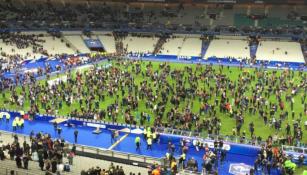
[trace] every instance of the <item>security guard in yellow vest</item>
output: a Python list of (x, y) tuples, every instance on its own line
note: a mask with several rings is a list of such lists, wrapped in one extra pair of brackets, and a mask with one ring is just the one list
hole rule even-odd
[(144, 138), (147, 139), (146, 136), (147, 138), (147, 129), (146, 128), (143, 130)]
[(16, 129), (17, 125), (17, 120), (15, 118), (12, 123), (13, 131), (16, 131), (17, 127)]
[(8, 124), (10, 119), (10, 115), (6, 115), (6, 123)]
[(0, 115), (0, 123), (1, 123), (3, 119), (3, 115), (1, 113)]
[(179, 165), (180, 165), (184, 166), (184, 162), (186, 159), (186, 154), (183, 152), (180, 157), (179, 160)]
[(140, 150), (140, 142), (141, 140), (139, 136), (138, 135), (135, 139), (136, 149), (136, 151)]
[(167, 151), (166, 155), (166, 159), (169, 160), (170, 160), (170, 155)]
[(147, 131), (147, 137), (146, 135), (147, 139), (151, 137), (151, 131)]
[(157, 136), (156, 132), (153, 132), (152, 135), (154, 143), (158, 142), (157, 141)]
[(152, 138), (150, 136), (147, 140), (147, 151), (148, 149), (152, 150)]
[(21, 128), (21, 121), (19, 117), (17, 120), (16, 118), (16, 124), (18, 128)]
[(20, 126), (19, 126), (22, 130), (24, 127), (24, 119), (22, 118), (20, 118), (19, 123)]
[(177, 171), (177, 164), (175, 158), (172, 158), (171, 163), (171, 172), (173, 173)]

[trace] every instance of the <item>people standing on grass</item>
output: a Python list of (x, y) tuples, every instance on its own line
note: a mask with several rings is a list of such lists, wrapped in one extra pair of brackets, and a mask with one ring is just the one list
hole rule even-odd
[[(30, 102), (31, 111), (52, 114), (57, 110), (61, 111), (64, 106), (70, 106), (72, 116), (89, 119), (106, 120), (118, 122), (121, 115), (126, 124), (135, 124), (139, 121), (143, 126), (166, 127), (189, 131), (204, 132), (217, 136), (224, 127), (222, 117), (229, 117), (234, 121), (233, 138), (239, 135), (241, 143), (246, 143), (246, 138), (250, 136), (252, 144), (265, 139), (259, 137), (257, 127), (260, 122), (278, 133), (286, 129), (285, 141), (289, 144), (301, 145), (304, 133), (301, 127), (307, 108), (304, 91), (306, 91), (306, 73), (294, 78), (294, 72), (290, 70), (278, 71), (267, 71), (259, 68), (244, 70), (242, 68), (232, 72), (226, 72), (222, 66), (216, 67), (209, 65), (197, 65), (193, 68), (189, 66), (171, 68), (170, 63), (160, 63), (158, 70), (153, 63), (148, 62), (118, 60), (110, 68), (101, 70), (95, 68), (84, 73), (77, 72), (75, 77), (72, 72), (67, 74), (67, 82), (50, 86), (41, 84), (34, 80), (30, 80), (29, 88), (23, 88), (22, 93), (31, 95), (23, 97)], [(144, 137), (147, 143), (147, 149), (151, 150), (152, 144), (157, 142), (158, 136), (151, 127), (144, 129)], [(11, 104), (17, 104), (19, 94), (11, 87)], [(105, 108), (99, 108), (107, 96), (115, 99)], [(175, 145), (171, 143), (168, 148), (171, 153), (175, 153)], [(304, 106), (304, 110), (297, 109), (295, 105), (300, 104)], [(257, 123), (249, 122), (250, 116), (254, 118)], [(134, 117), (135, 110), (140, 112), (140, 116)], [(286, 125), (289, 117), (295, 121)], [(111, 143), (115, 142), (115, 132), (111, 138)], [(299, 101), (295, 100), (300, 94), (303, 94)], [(142, 76), (140, 81), (136, 76)], [(56, 124), (54, 130), (58, 132)], [(145, 110), (141, 110), (144, 104)], [(78, 108), (73, 106), (77, 103)], [(245, 133), (244, 128), (248, 128)]]

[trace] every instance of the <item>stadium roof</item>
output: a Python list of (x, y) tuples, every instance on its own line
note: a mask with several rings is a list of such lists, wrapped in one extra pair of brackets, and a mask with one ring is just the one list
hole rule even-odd
[[(307, 0), (83, 0), (86, 1), (91, 1), (110, 2), (123, 2), (127, 3), (136, 2), (147, 2), (166, 3), (213, 3), (232, 4), (300, 4), (304, 5), (303, 4), (307, 5)], [(69, 2), (74, 2), (74, 0), (63, 0)], [(61, 1), (59, 0), (48, 0), (51, 1)], [(81, 0), (75, 0), (78, 1), (83, 1)]]

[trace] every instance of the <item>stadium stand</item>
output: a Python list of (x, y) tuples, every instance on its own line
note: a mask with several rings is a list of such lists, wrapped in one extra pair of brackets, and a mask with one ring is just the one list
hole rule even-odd
[(235, 14), (234, 17), (234, 24), (235, 26), (241, 28), (239, 27), (254, 26), (254, 21), (247, 16), (248, 15), (242, 14)]
[(59, 38), (52, 36), (44, 36), (40, 38), (43, 39), (45, 41), (43, 45), (43, 50), (46, 50), (50, 56), (58, 54), (74, 54), (74, 50), (68, 47), (66, 43), (60, 38)]
[(180, 56), (200, 56), (201, 54), (202, 40), (201, 42), (200, 36), (196, 36), (198, 35), (194, 36), (189, 36), (184, 38), (183, 43), (180, 50), (178, 54)]
[[(207, 59), (211, 57), (224, 58), (234, 58), (242, 60), (243, 59), (250, 59), (250, 51), (249, 47), (248, 42), (247, 40), (235, 40), (219, 39), (215, 39), (211, 41), (204, 58)], [(220, 51), (222, 50), (223, 52)]]
[(7, 33), (3, 33), (1, 36), (1, 40), (0, 44), (1, 48), (1, 52), (5, 55), (12, 55), (16, 54), (21, 56), (24, 60), (27, 57), (37, 58), (37, 57), (41, 56), (40, 52), (42, 52), (42, 46), (45, 41), (39, 37), (39, 35), (24, 34), (10, 33), (12, 34)]
[(111, 53), (116, 53), (115, 40), (112, 33), (104, 34), (100, 34), (98, 33), (97, 35), (99, 40), (101, 41), (103, 45), (106, 50), (106, 52)]
[(177, 55), (179, 54), (181, 49), (182, 49), (182, 46), (184, 42), (185, 37), (183, 36), (174, 36), (174, 35), (169, 38), (168, 38), (166, 43), (162, 46), (160, 53), (163, 55)]
[(127, 53), (131, 53), (129, 52), (136, 53), (153, 53), (154, 49), (155, 46), (158, 40), (159, 39), (153, 36), (145, 36), (141, 37), (128, 35), (128, 36), (124, 38), (123, 43), (124, 48)]
[(296, 42), (278, 41), (261, 41), (259, 44), (256, 56), (257, 60), (273, 61), (288, 62), (295, 62), (304, 63), (305, 61), (302, 52), (300, 44)]
[(80, 32), (63, 32), (65, 38), (76, 48), (77, 48), (79, 53), (88, 53), (90, 52), (89, 48), (85, 45), (83, 36), (82, 35)]
[[(231, 3), (216, 3), (198, 0), (188, 1), (145, 2), (135, 1), (70, 1), (6, 0), (0, 2), (0, 137), (2, 141), (2, 132), (10, 132), (15, 140), (0, 146), (0, 159), (6, 154), (6, 160), (0, 161), (0, 175), (8, 175), (10, 169), (17, 171), (14, 175), (30, 173), (35, 174), (48, 174), (49, 170), (42, 172), (36, 162), (30, 160), (29, 170), (21, 170), (21, 162), (25, 163), (32, 152), (39, 152), (38, 159), (43, 170), (50, 169), (53, 174), (73, 159), (70, 172), (60, 171), (63, 175), (78, 174), (85, 175), (137, 173), (156, 175), (167, 173), (174, 175), (178, 174), (251, 174), (293, 175), (305, 169), (307, 164), (306, 139), (303, 134), (307, 129), (306, 79), (307, 51), (306, 29), (307, 7), (303, 0), (265, 0), (261, 1), (247, 0), (238, 0)], [(24, 143), (15, 137), (14, 133), (31, 135), (33, 140)], [(98, 135), (92, 135), (93, 131), (99, 131)], [(118, 166), (113, 166), (111, 162), (117, 162)], [(52, 121), (63, 122), (51, 124)]]
[[(82, 156), (77, 154), (73, 156), (71, 166), (69, 163), (69, 154), (70, 150), (62, 152), (61, 160), (57, 161), (56, 173), (52, 173), (52, 167), (51, 165), (49, 171), (46, 169), (49, 163), (52, 163), (52, 158), (46, 159), (44, 162), (43, 172), (39, 166), (39, 163), (36, 159), (32, 149), (35, 147), (31, 141), (29, 137), (20, 136), (3, 133), (1, 134), (0, 157), (0, 165), (1, 163), (0, 171), (0, 175), (9, 175), (12, 169), (15, 172), (14, 175), (45, 175), (47, 172), (51, 175), (74, 175), (78, 174), (85, 175), (93, 175), (93, 171), (105, 171), (105, 173), (109, 172), (109, 174), (124, 171), (126, 175), (132, 172), (136, 174), (140, 173), (143, 174), (147, 173), (148, 169), (143, 167), (136, 166), (119, 163), (98, 159)], [(26, 170), (24, 167), (24, 161), (22, 161), (22, 168), (16, 168), (16, 161), (11, 159), (12, 150), (16, 151), (16, 142), (15, 137), (18, 136), (19, 143), (22, 149), (24, 157), (26, 156), (28, 148), (23, 148), (24, 145), (27, 145), (31, 147), (30, 152), (32, 153), (28, 162), (28, 167)], [(65, 170), (62, 165), (69, 165), (69, 171)], [(4, 159), (2, 159), (2, 151), (4, 151)]]

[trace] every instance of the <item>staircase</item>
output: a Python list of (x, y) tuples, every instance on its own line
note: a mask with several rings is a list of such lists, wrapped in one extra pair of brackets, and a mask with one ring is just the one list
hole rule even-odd
[(178, 50), (177, 57), (180, 56), (181, 56), (181, 52), (187, 37), (185, 36), (180, 46), (180, 49)]
[(79, 53), (79, 51), (76, 46), (63, 35), (62, 34), (61, 38), (65, 43), (69, 44), (70, 48), (74, 50), (75, 53)]
[(154, 49), (153, 54), (158, 54), (163, 46), (166, 42), (167, 41), (167, 37), (163, 36), (161, 37), (160, 37), (156, 44)]
[[(13, 175), (45, 175), (46, 172), (45, 171), (41, 171), (39, 167), (38, 162), (30, 161), (29, 160), (29, 165), (28, 170), (23, 169), (21, 168), (17, 168), (16, 163), (16, 162), (11, 160), (5, 159), (7, 160), (0, 161), (0, 175), (10, 175), (10, 171), (12, 170), (16, 173)], [(60, 171), (61, 175), (73, 175), (80, 174), (81, 170), (80, 171), (76, 169), (69, 172), (61, 172)]]
[(205, 55), (210, 43), (210, 41), (206, 39), (203, 39), (202, 42), (201, 54), (201, 58), (204, 58)]
[(253, 58), (256, 56), (258, 45), (256, 44), (251, 44), (250, 47), (250, 57)]
[(307, 51), (307, 44), (305, 47), (302, 43), (301, 45), (301, 49), (304, 57), (305, 63), (306, 65), (307, 63), (307, 53), (306, 55)]
[(119, 35), (115, 34), (114, 33), (115, 45), (116, 49), (116, 53), (120, 55), (124, 54), (124, 48), (122, 40), (123, 40), (123, 37)]

